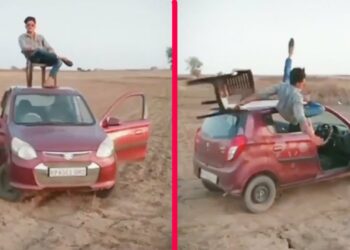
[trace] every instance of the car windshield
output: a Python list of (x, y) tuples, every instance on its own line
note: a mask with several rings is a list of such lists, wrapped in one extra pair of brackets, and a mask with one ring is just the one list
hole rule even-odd
[(16, 124), (29, 125), (91, 125), (95, 123), (94, 118), (82, 97), (78, 95), (47, 94), (21, 94), (16, 96), (14, 106), (14, 119)]

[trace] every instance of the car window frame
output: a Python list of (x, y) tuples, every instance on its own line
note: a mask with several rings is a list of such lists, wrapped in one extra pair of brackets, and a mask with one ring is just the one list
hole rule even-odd
[[(279, 113), (278, 111), (273, 111), (263, 114), (263, 121), (264, 121), (267, 128), (273, 135), (296, 135), (305, 134), (301, 131), (291, 132), (288, 131), (288, 127), (286, 132), (278, 132), (278, 130), (276, 128), (275, 121), (273, 118), (273, 114), (277, 114), (281, 116), (284, 119)], [(288, 126), (289, 126), (289, 122), (285, 120), (284, 120)], [(272, 124), (268, 124), (269, 120), (273, 121), (272, 122)], [(274, 129), (272, 131), (270, 127), (271, 125)], [(270, 117), (270, 119), (267, 118)]]

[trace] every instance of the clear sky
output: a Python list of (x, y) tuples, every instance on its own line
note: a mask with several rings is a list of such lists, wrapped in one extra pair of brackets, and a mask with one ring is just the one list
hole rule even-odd
[(179, 0), (179, 73), (185, 73), (187, 67), (185, 61), (189, 56), (197, 56), (203, 63), (202, 71), (206, 73), (231, 72), (233, 68), (251, 68), (255, 74), (282, 74), (284, 60), (287, 55), (287, 44), (290, 37), (294, 37), (296, 44), (293, 66), (304, 66), (308, 74), (350, 74), (350, 0), (292, 0), (288, 1), (280, 0)]
[(24, 67), (25, 63), (24, 57), (20, 52), (18, 41), (18, 36), (25, 31), (24, 20), (27, 15), (35, 16), (37, 20), (37, 32), (45, 36), (48, 41), (58, 54), (64, 55), (72, 59), (75, 63), (74, 67), (90, 68), (125, 69), (149, 68), (153, 66), (160, 68), (169, 68), (166, 57), (166, 48), (171, 45), (171, 1), (163, 0), (59, 0), (55, 1), (43, 0), (0, 0), (0, 27), (2, 35), (0, 41), (0, 68), (8, 68), (12, 66)]

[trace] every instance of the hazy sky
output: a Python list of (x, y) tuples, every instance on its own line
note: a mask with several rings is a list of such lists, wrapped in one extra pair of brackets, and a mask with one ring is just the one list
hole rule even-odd
[(65, 55), (73, 60), (75, 64), (74, 68), (78, 67), (87, 68), (115, 68), (119, 69), (132, 68), (149, 68), (153, 66), (161, 68), (168, 67), (166, 56), (166, 47), (171, 46), (171, 1), (163, 0), (59, 0), (55, 1), (41, 0), (0, 0), (0, 27), (1, 31), (0, 52), (0, 68), (8, 68), (13, 65), (22, 67), (26, 64), (24, 57), (20, 52), (18, 41), (18, 36), (25, 31), (24, 20), (27, 15), (35, 16), (37, 20), (37, 32), (43, 34), (58, 54)]
[(290, 37), (294, 37), (296, 44), (294, 62), (294, 66), (304, 66), (307, 73), (316, 74), (350, 74), (350, 13), (350, 1), (346, 0), (295, 0), (289, 1), (279, 0), (179, 0), (179, 72), (186, 72), (185, 60), (190, 56), (197, 56), (203, 63), (203, 72), (207, 73), (230, 72), (234, 68), (251, 68), (256, 74), (282, 74), (284, 60), (287, 55), (287, 44)]

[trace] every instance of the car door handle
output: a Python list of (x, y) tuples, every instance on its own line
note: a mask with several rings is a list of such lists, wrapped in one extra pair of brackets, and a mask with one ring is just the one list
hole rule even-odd
[(143, 133), (143, 131), (141, 130), (136, 130), (134, 134), (137, 135), (139, 135)]
[(282, 145), (274, 145), (273, 147), (273, 151), (277, 152), (278, 151), (282, 151), (283, 147)]

